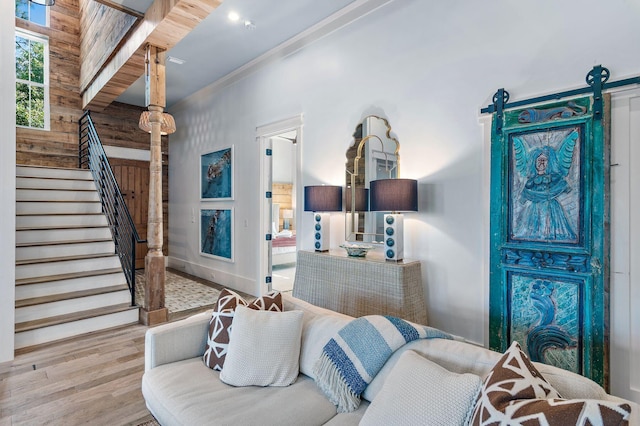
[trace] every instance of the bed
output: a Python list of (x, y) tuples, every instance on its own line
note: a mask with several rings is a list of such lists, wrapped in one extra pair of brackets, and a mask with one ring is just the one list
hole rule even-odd
[(295, 263), (296, 259), (296, 236), (295, 232), (289, 230), (285, 230), (277, 232), (275, 223), (273, 223), (272, 244), (272, 266), (291, 263)]

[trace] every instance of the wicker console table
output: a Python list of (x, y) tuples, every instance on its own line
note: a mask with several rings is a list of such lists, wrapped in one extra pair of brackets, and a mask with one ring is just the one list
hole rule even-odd
[(400, 317), (419, 324), (427, 325), (427, 313), (422, 284), (421, 265), (420, 261), (408, 261), (393, 263), (377, 257), (377, 253), (371, 253), (365, 258), (348, 257), (344, 252), (333, 252), (325, 253), (306, 251), (298, 251), (293, 296), (322, 307), (356, 317), (374, 314), (390, 315)]

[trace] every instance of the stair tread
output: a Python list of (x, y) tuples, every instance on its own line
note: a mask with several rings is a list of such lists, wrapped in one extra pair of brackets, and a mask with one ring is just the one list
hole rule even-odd
[(132, 306), (128, 303), (123, 303), (100, 308), (76, 312), (74, 313), (56, 316), (30, 321), (15, 324), (15, 332), (18, 333), (37, 329), (86, 319), (125, 311), (134, 309), (138, 309), (138, 306)]
[(105, 238), (103, 239), (94, 239), (72, 240), (45, 242), (21, 243), (16, 243), (16, 247), (35, 247), (54, 246), (58, 246), (74, 244), (95, 243), (111, 242), (114, 241), (110, 238)]
[(103, 275), (107, 275), (121, 273), (123, 272), (121, 268), (111, 268), (107, 269), (102, 269), (72, 273), (54, 275), (28, 278), (16, 279), (16, 285), (22, 285), (37, 284), (55, 281), (96, 276)]
[[(54, 182), (54, 181), (63, 182), (76, 182), (81, 183), (94, 182), (94, 179), (91, 177), (87, 178), (79, 177), (59, 177), (37, 176), (24, 176), (18, 175), (15, 179), (32, 180), (42, 180)], [(64, 188), (57, 188), (37, 186), (32, 187), (24, 186), (32, 182), (17, 182), (17, 189), (49, 189), (66, 190), (74, 190), (76, 189)]]
[(16, 168), (25, 168), (46, 169), (51, 169), (62, 170), (69, 171), (67, 170), (80, 171), (88, 171), (89, 169), (70, 167), (48, 166), (35, 165), (27, 164), (16, 164)]
[(107, 253), (103, 254), (91, 254), (85, 255), (65, 256), (53, 258), (38, 259), (22, 260), (15, 262), (16, 266), (29, 265), (49, 263), (66, 261), (81, 260), (92, 259), (96, 258), (117, 257), (117, 254), (113, 253)]
[(18, 200), (17, 198), (16, 202), (19, 203), (100, 203), (100, 201), (98, 200)]
[(101, 212), (97, 213), (98, 212), (88, 212), (86, 213), (17, 213), (16, 216), (57, 216), (55, 217), (62, 216), (101, 216), (105, 214)]
[(92, 175), (85, 177), (62, 177), (46, 176), (24, 175), (17, 175), (16, 178), (27, 179), (38, 179), (51, 180), (74, 181), (81, 181), (79, 182), (94, 181)]
[(27, 299), (17, 300), (15, 302), (15, 307), (18, 308), (43, 304), (84, 297), (110, 293), (126, 290), (128, 293), (129, 289), (127, 284), (121, 284), (112, 286), (95, 288), (86, 290), (82, 290), (64, 293), (55, 294)]
[(94, 188), (90, 189), (85, 189), (57, 188), (48, 188), (26, 187), (18, 187), (17, 190), (38, 191), (57, 191), (78, 192), (91, 192), (95, 193), (96, 191)]
[(50, 169), (63, 171), (82, 172), (90, 172), (91, 169), (62, 167), (50, 166), (29, 165), (27, 164), (16, 164), (16, 169), (31, 169), (48, 170)]
[(16, 227), (16, 231), (20, 231), (39, 230), (39, 231), (46, 230), (59, 230), (70, 229), (68, 230), (77, 229), (82, 229), (109, 228), (109, 224), (105, 225), (71, 225), (49, 226), (51, 225), (43, 226)]

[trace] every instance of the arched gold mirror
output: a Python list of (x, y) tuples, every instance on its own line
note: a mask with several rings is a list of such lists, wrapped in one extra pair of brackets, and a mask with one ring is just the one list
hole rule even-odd
[(364, 118), (362, 122), (357, 125), (353, 137), (353, 142), (346, 153), (346, 182), (345, 199), (346, 213), (345, 217), (346, 241), (360, 241), (372, 243), (383, 241), (383, 213), (369, 212), (368, 204), (368, 191), (372, 180), (395, 178), (399, 177), (399, 151), (400, 145), (396, 137), (391, 135), (391, 127), (386, 119), (375, 115), (371, 115)]

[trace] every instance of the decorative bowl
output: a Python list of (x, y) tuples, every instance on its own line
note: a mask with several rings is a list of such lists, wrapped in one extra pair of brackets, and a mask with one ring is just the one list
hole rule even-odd
[(348, 256), (357, 257), (365, 257), (368, 251), (374, 247), (369, 245), (347, 244), (343, 244), (339, 246), (343, 248), (347, 251)]

